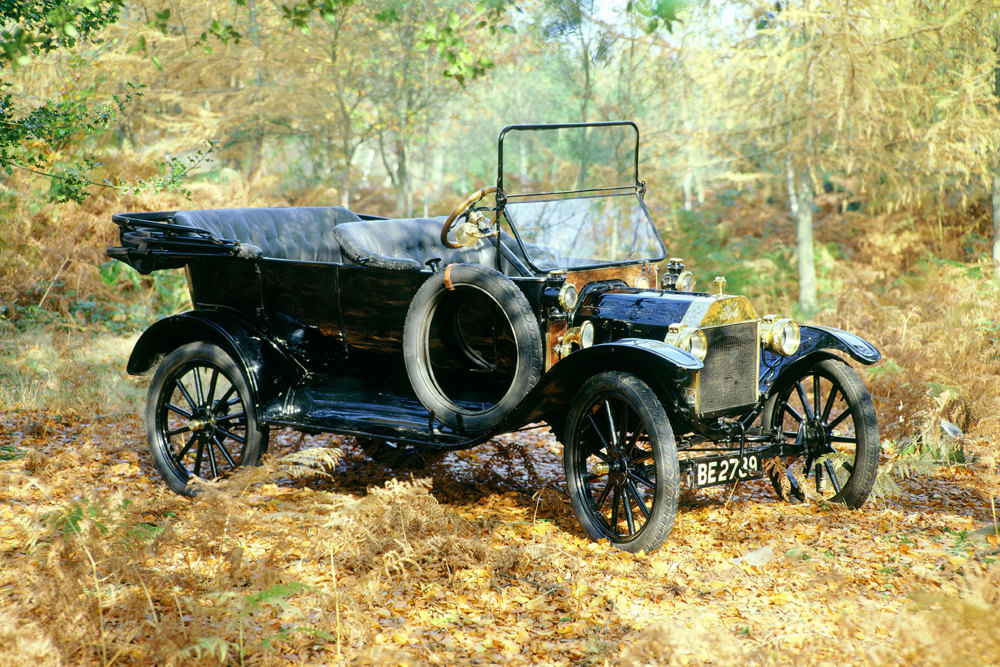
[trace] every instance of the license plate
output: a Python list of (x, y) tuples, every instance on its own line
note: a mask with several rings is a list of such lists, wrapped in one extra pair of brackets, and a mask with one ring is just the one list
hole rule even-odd
[(762, 478), (760, 459), (757, 454), (749, 453), (742, 456), (743, 463), (741, 467), (739, 454), (699, 459), (693, 462), (692, 473), (692, 480), (695, 488), (701, 488), (718, 484), (730, 483), (741, 480)]

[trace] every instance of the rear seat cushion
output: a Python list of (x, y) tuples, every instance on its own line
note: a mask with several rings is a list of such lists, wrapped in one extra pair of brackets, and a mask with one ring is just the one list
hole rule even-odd
[(303, 261), (340, 263), (342, 259), (340, 248), (332, 233), (339, 224), (361, 220), (356, 214), (343, 207), (275, 207), (271, 208), (226, 209), (183, 211), (174, 214), (174, 224), (202, 229), (221, 239), (234, 240), (260, 247), (263, 257)]
[(362, 266), (399, 270), (421, 270), (428, 259), (441, 258), (441, 266), (457, 262), (495, 266), (495, 249), (487, 242), (480, 242), (476, 247), (453, 249), (445, 247), (440, 240), (440, 233), (445, 217), (428, 219), (422, 218), (351, 222), (338, 226), (333, 233), (341, 247), (346, 262)]

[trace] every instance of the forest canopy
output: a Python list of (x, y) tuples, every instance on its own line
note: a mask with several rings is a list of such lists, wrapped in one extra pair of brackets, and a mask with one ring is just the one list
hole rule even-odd
[[(988, 198), (996, 187), (998, 138), (997, 83), (998, 6), (982, 0), (837, 3), (825, 0), (786, 3), (646, 0), (615, 5), (584, 0), (376, 1), (312, 0), (280, 5), (251, 0), (184, 2), (104, 0), (19, 0), (2, 5), (0, 170), (25, 169), (49, 175), (50, 198), (80, 200), (97, 187), (175, 187), (182, 181), (246, 179), (292, 201), (372, 206), (372, 212), (405, 215), (441, 213), (454, 198), (494, 180), (497, 131), (508, 123), (636, 120), (643, 136), (641, 171), (653, 194), (691, 209), (713, 188), (781, 192), (797, 225), (800, 303), (807, 312), (816, 308), (812, 201), (832, 192), (843, 206), (875, 212), (909, 208), (940, 211)], [(106, 167), (106, 156), (132, 154), (158, 169), (144, 179)]]

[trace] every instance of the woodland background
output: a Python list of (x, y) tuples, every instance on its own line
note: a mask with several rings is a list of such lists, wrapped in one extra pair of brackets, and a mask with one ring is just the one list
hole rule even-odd
[[(641, 664), (756, 663), (992, 664), (1000, 653), (1000, 572), (995, 508), (1000, 428), (1000, 331), (997, 234), (1000, 206), (1000, 3), (971, 1), (597, 2), (550, 0), (463, 2), (201, 0), (3, 0), (0, 4), (0, 603), (0, 664), (530, 663)], [(388, 471), (366, 460), (350, 439), (277, 433), (268, 465), (208, 489), (195, 503), (172, 496), (155, 477), (140, 422), (146, 380), (124, 375), (125, 360), (139, 332), (161, 316), (188, 308), (183, 275), (167, 272), (145, 277), (105, 260), (104, 248), (117, 242), (112, 212), (189, 208), (340, 204), (382, 215), (439, 215), (496, 176), (496, 135), (507, 123), (634, 119), (641, 129), (640, 176), (648, 185), (647, 202), (673, 256), (683, 256), (702, 286), (722, 274), (764, 312), (780, 312), (857, 332), (880, 346), (885, 360), (861, 371), (876, 400), (884, 449), (876, 497), (860, 512), (816, 503), (781, 505), (762, 484), (685, 494), (675, 533), (655, 555), (631, 556), (585, 540), (561, 487), (561, 447), (547, 433), (507, 436), (419, 471)]]

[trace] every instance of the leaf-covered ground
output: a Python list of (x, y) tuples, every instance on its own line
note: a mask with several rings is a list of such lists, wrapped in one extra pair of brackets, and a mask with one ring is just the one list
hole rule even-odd
[[(790, 505), (775, 500), (765, 481), (684, 494), (678, 520), (666, 546), (651, 555), (628, 555), (588, 541), (577, 524), (563, 490), (560, 447), (546, 431), (524, 431), (448, 457), (427, 469), (397, 476), (366, 460), (349, 439), (276, 432), (270, 463), (189, 501), (167, 492), (146, 454), (140, 419), (68, 417), (49, 411), (12, 411), (0, 415), (0, 664), (341, 664), (394, 663), (405, 664), (731, 664), (993, 664), (1000, 653), (1000, 568), (995, 563), (998, 536), (975, 531), (994, 519), (987, 469), (978, 463), (944, 466), (902, 482), (901, 497), (871, 502), (860, 512), (818, 503)], [(312, 461), (330, 475), (302, 474), (303, 464)], [(328, 446), (343, 453), (334, 465), (329, 454)]]

